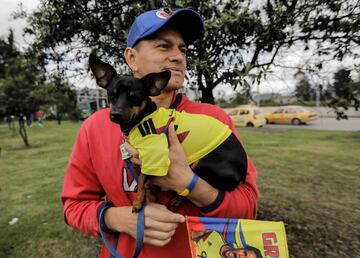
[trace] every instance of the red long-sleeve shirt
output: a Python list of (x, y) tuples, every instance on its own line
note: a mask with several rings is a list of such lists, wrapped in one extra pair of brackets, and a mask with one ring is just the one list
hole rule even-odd
[[(123, 142), (120, 127), (109, 119), (109, 109), (105, 109), (95, 113), (84, 122), (78, 134), (65, 175), (62, 196), (65, 220), (67, 224), (89, 235), (99, 236), (99, 227), (97, 214), (105, 196), (115, 207), (131, 206), (136, 194), (136, 183), (130, 174), (125, 168), (120, 152), (119, 146)], [(226, 192), (221, 202), (206, 213), (188, 201), (181, 204), (182, 205), (175, 211), (184, 215), (198, 216), (238, 218), (256, 219), (258, 191), (256, 184), (257, 171), (250, 159), (248, 157), (248, 168), (246, 181), (242, 183), (233, 192)], [(190, 257), (190, 250), (188, 244), (185, 224), (180, 224), (170, 243), (164, 247), (157, 247), (144, 244), (139, 257)], [(211, 116), (221, 121), (228, 126), (240, 140), (231, 120), (218, 106), (189, 101), (184, 95), (181, 102), (176, 109), (180, 111), (184, 110), (189, 113), (204, 114)], [(125, 257), (131, 257), (135, 246), (135, 240), (127, 234), (120, 234), (117, 250), (119, 254)], [(170, 191), (159, 193), (159, 201), (165, 205), (173, 197), (174, 193)], [(109, 257), (109, 250), (104, 246), (99, 257)], [(109, 241), (112, 242), (113, 235), (108, 234)]]

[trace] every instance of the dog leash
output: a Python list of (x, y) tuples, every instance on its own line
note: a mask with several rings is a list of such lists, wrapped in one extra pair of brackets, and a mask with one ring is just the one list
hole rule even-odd
[[(144, 235), (144, 210), (145, 204), (140, 210), (138, 214), (137, 222), (136, 243), (135, 249), (132, 258), (134, 258), (138, 257), (142, 247)], [(124, 258), (123, 256), (119, 255), (117, 251), (116, 252), (117, 241), (119, 237), (119, 232), (117, 236), (117, 237), (114, 241), (113, 245), (111, 245), (101, 227), (99, 222), (99, 230), (103, 241), (110, 252), (112, 256), (110, 257), (120, 258)], [(100, 210), (99, 217), (99, 221), (104, 221), (104, 213), (106, 209), (106, 207), (105, 207)]]
[[(137, 223), (136, 240), (136, 244), (134, 252), (131, 258), (137, 258), (140, 253), (143, 244), (145, 223), (144, 210), (146, 204), (144, 204), (138, 212)], [(110, 207), (103, 206), (99, 213), (99, 230), (103, 241), (110, 252), (112, 256), (110, 257), (120, 258), (124, 258), (116, 252), (117, 241), (119, 237), (119, 233), (114, 241), (113, 245), (111, 245), (101, 227), (101, 221), (104, 221), (104, 216), (105, 210)], [(125, 149), (125, 140), (127, 136), (123, 135), (124, 143), (120, 145), (120, 150), (122, 155), (122, 159), (124, 160), (126, 168), (130, 171), (135, 181), (138, 182), (138, 176), (133, 165), (130, 160), (133, 156)]]

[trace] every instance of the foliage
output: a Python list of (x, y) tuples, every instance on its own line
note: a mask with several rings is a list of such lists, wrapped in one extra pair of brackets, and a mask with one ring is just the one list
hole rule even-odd
[[(89, 55), (89, 48), (97, 48), (100, 52), (119, 66), (123, 72), (128, 72), (122, 58), (122, 51), (125, 47), (127, 32), (135, 16), (146, 9), (160, 7), (166, 1), (171, 8), (191, 7), (203, 14), (206, 31), (204, 39), (194, 44), (190, 49), (188, 78), (196, 78), (190, 82), (202, 90), (202, 102), (214, 102), (212, 90), (220, 84), (230, 83), (235, 88), (240, 87), (249, 91), (252, 84), (265, 78), (266, 73), (272, 64), (282, 64), (277, 55), (282, 51), (302, 45), (306, 51), (315, 44), (315, 56), (333, 58), (340, 60), (347, 56), (357, 57), (356, 50), (360, 42), (359, 37), (360, 21), (359, 17), (360, 9), (358, 1), (338, 0), (329, 1), (325, 0), (270, 0), (266, 1), (236, 0), (219, 0), (205, 1), (183, 0), (159, 1), (155, 0), (117, 1), (101, 0), (97, 1), (83, 0), (72, 1), (58, 0), (41, 1), (38, 10), (27, 16), (30, 25), (25, 32), (35, 37), (33, 48), (39, 50), (46, 56), (47, 60), (65, 60), (69, 63), (78, 63)], [(318, 62), (314, 65), (309, 64), (305, 67), (313, 71), (322, 68), (322, 58), (318, 58)], [(77, 67), (74, 72), (79, 72)]]
[(30, 114), (36, 111), (40, 101), (33, 93), (40, 85), (44, 77), (44, 72), (39, 65), (35, 62), (35, 57), (30, 58), (16, 49), (12, 32), (11, 29), (7, 39), (0, 39), (0, 47), (2, 51), (0, 54), (0, 114), (5, 115), (12, 115), (17, 117), (19, 122), (19, 132), (26, 146), (30, 146), (27, 135), (25, 125), (26, 118), (30, 117)]
[(337, 115), (337, 120), (342, 118), (346, 119), (348, 118), (345, 112), (348, 108), (348, 106), (354, 106), (355, 110), (359, 110), (360, 104), (360, 80), (356, 82), (351, 78), (350, 74), (350, 70), (343, 68), (339, 70), (334, 74), (334, 83), (330, 86), (330, 90), (334, 96), (329, 103), (329, 106), (333, 108)]
[(229, 101), (226, 100), (222, 98), (218, 99), (217, 98), (216, 104), (223, 108), (235, 107), (241, 105), (249, 104), (249, 103), (251, 100), (245, 94), (237, 93), (236, 93), (234, 98), (233, 98)]
[(306, 76), (302, 76), (300, 80), (297, 82), (295, 90), (295, 96), (299, 99), (303, 101), (309, 101), (314, 99), (315, 94), (315, 90), (310, 83), (308, 77)]
[(70, 119), (76, 121), (80, 120), (80, 113), (77, 107), (77, 97), (76, 92), (65, 79), (58, 76), (55, 76), (49, 80), (51, 81), (45, 85), (34, 92), (34, 94), (38, 96), (43, 101), (42, 105), (48, 110), (53, 110), (57, 121), (60, 124), (64, 114), (69, 114)]
[(41, 106), (45, 106), (56, 105), (58, 109), (58, 113), (71, 112), (76, 109), (76, 94), (62, 78), (56, 78), (53, 82), (45, 77), (46, 71), (43, 56), (38, 54), (34, 51), (20, 52), (15, 45), (12, 31), (11, 31), (6, 39), (0, 39), (0, 116), (16, 116), (19, 122), (19, 131), (26, 146), (30, 146), (25, 127), (25, 121), (31, 117)]

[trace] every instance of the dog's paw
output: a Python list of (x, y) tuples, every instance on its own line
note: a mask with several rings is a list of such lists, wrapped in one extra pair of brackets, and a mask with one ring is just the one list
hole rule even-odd
[(132, 213), (139, 213), (140, 209), (141, 211), (142, 206), (140, 205), (133, 205), (132, 209)]

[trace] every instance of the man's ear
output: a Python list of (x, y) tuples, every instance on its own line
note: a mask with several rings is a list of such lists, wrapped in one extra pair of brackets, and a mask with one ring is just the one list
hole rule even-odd
[(96, 83), (101, 87), (106, 89), (109, 84), (113, 78), (117, 75), (116, 71), (111, 65), (100, 60), (95, 54), (91, 53), (89, 57), (89, 65), (92, 72), (96, 79)]
[(167, 70), (162, 72), (156, 73), (152, 73), (148, 74), (142, 78), (141, 79), (141, 80), (147, 88), (150, 94), (150, 96), (156, 96), (160, 95), (161, 91), (166, 87), (171, 77), (171, 72)]

